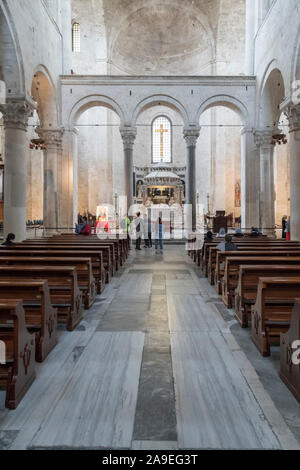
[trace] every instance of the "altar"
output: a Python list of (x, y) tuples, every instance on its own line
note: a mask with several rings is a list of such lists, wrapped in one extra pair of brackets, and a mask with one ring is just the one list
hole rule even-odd
[(136, 202), (146, 206), (154, 204), (166, 204), (170, 206), (174, 204), (183, 205), (185, 198), (185, 167), (176, 167), (169, 164), (159, 163), (149, 167), (141, 168), (135, 168), (136, 180)]

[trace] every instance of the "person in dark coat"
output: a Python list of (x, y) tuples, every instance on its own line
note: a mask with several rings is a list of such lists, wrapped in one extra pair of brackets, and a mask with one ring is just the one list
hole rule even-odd
[(216, 248), (221, 251), (235, 251), (237, 250), (237, 246), (236, 244), (232, 242), (232, 236), (228, 234), (226, 234), (225, 239), (225, 241), (218, 244)]
[(5, 242), (2, 243), (2, 245), (9, 246), (14, 245), (13, 239), (14, 241), (15, 237), (15, 234), (13, 233), (9, 233), (6, 238)]
[(282, 218), (282, 238), (285, 239), (286, 239), (286, 238), (287, 229), (286, 231), (287, 226), (287, 217), (285, 214)]

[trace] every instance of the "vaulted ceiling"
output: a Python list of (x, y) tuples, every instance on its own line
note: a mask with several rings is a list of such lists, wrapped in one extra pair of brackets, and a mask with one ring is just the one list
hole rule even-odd
[(107, 34), (110, 61), (115, 68), (127, 73), (160, 75), (161, 71), (165, 74), (182, 74), (186, 70), (189, 74), (210, 72), (211, 63), (215, 54), (215, 41), (218, 25), (219, 12), (221, 0), (103, 0), (104, 16)]

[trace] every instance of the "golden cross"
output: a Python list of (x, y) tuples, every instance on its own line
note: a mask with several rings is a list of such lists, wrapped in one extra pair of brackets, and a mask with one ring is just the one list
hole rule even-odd
[(163, 127), (163, 123), (162, 125), (161, 123), (160, 128), (155, 131), (160, 133), (160, 157), (162, 162), (163, 160), (163, 147), (164, 139), (163, 139), (165, 131), (166, 132), (168, 132), (168, 129), (164, 129)]

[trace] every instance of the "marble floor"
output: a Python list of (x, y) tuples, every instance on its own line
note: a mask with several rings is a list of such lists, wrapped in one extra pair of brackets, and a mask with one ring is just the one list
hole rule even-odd
[(166, 245), (163, 254), (150, 249), (132, 250), (128, 261), (113, 279), (74, 332), (66, 332), (63, 327), (59, 327), (59, 343), (43, 364), (37, 364), (37, 378), (17, 409), (13, 411), (4, 408), (4, 393), (0, 391), (0, 449), (205, 449), (300, 449), (300, 406), (278, 377), (279, 351), (275, 348), (270, 358), (262, 358), (251, 342), (248, 331), (240, 329), (231, 312), (225, 308), (213, 289), (186, 253), (184, 245)]

